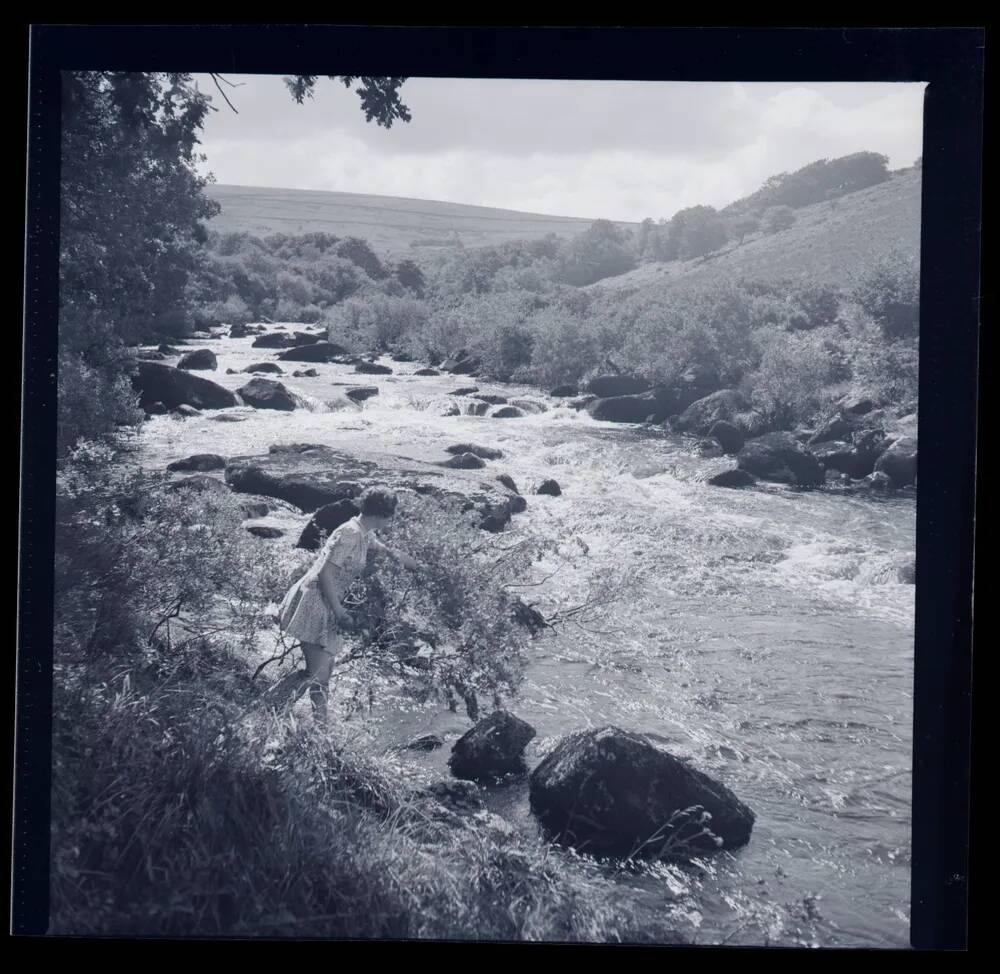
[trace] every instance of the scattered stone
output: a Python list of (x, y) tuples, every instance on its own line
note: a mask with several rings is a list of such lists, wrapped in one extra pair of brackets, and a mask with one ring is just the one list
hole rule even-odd
[(438, 376), (441, 374), (438, 370), (431, 368), (422, 368), (413, 372), (413, 375), (423, 377)]
[(520, 493), (512, 477), (507, 474), (501, 474), (496, 477), (496, 480), (502, 484), (515, 494), (519, 495)]
[(355, 365), (355, 372), (363, 374), (376, 374), (385, 375), (392, 374), (392, 370), (390, 367), (373, 362), (361, 361)]
[(561, 496), (562, 493), (561, 488), (557, 481), (553, 479), (546, 479), (536, 488), (535, 493), (540, 495)]
[(318, 340), (309, 344), (295, 346), (287, 349), (279, 354), (278, 360), (308, 362), (330, 362), (337, 358), (348, 354), (346, 349), (339, 345), (326, 341)]
[(327, 535), (360, 513), (360, 509), (352, 498), (357, 497), (361, 489), (357, 484), (343, 484), (344, 498), (327, 504), (317, 510), (302, 532), (296, 546), (308, 550), (319, 550), (321, 535)]
[(197, 454), (173, 462), (167, 465), (167, 471), (206, 471), (218, 469), (223, 469), (226, 465), (226, 460), (222, 456), (214, 454)]
[(488, 415), (491, 418), (516, 418), (523, 417), (524, 413), (520, 409), (514, 406), (506, 405), (498, 408)]
[(206, 409), (219, 409), (235, 406), (239, 403), (233, 393), (210, 380), (167, 365), (139, 362), (136, 375), (132, 379), (133, 385), (139, 393), (140, 405), (146, 410), (152, 403), (161, 402), (168, 410), (184, 404)]
[(270, 362), (258, 363), (247, 366), (241, 371), (245, 373), (267, 373), (283, 375), (284, 371), (276, 363)]
[(756, 483), (756, 478), (746, 470), (737, 468), (719, 473), (708, 479), (707, 483), (713, 486), (732, 488), (738, 488), (750, 486)]
[(579, 393), (578, 386), (571, 384), (564, 384), (556, 387), (550, 391), (549, 396), (556, 398), (576, 397)]
[(523, 754), (525, 747), (537, 734), (531, 725), (503, 710), (498, 710), (479, 722), (455, 743), (449, 763), (453, 776), (467, 780), (492, 780), (511, 773), (521, 772), (525, 770)]
[(743, 433), (731, 423), (724, 420), (719, 420), (712, 425), (709, 431), (709, 436), (713, 437), (720, 445), (725, 454), (737, 454), (743, 446), (745, 441)]
[(184, 353), (181, 357), (177, 364), (178, 369), (191, 370), (217, 370), (217, 359), (214, 353), (208, 349), (199, 349)]
[(439, 465), (445, 467), (455, 469), (480, 469), (486, 466), (485, 461), (478, 456), (472, 453), (463, 453), (456, 455), (445, 461), (442, 461)]
[(775, 482), (804, 486), (823, 484), (824, 475), (822, 466), (813, 454), (787, 432), (776, 432), (748, 440), (737, 456), (738, 466), (763, 479)]
[(310, 369), (298, 370), (293, 371), (293, 377), (318, 377), (319, 373), (315, 368), (308, 368)]
[(729, 788), (634, 733), (611, 726), (565, 736), (531, 773), (529, 788), (530, 805), (547, 830), (565, 844), (582, 848), (594, 855), (635, 856), (646, 858), (675, 857), (740, 847), (748, 843), (756, 816)]
[(468, 453), (484, 459), (500, 459), (504, 456), (500, 450), (468, 443), (460, 443), (446, 448), (446, 452), (453, 454), (459, 454)]
[(283, 384), (275, 380), (255, 378), (238, 390), (240, 396), (246, 404), (259, 409), (270, 409), (286, 411), (292, 411), (298, 407), (299, 401)]
[(379, 395), (379, 388), (372, 386), (360, 387), (352, 388), (346, 391), (346, 396), (352, 400), (359, 403), (364, 401), (372, 397)]

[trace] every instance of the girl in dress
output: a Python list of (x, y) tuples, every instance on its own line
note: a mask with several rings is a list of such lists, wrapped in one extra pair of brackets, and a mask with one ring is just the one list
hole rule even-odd
[(271, 694), (272, 701), (279, 707), (294, 703), (308, 687), (315, 715), (321, 720), (326, 719), (328, 686), (334, 662), (344, 646), (342, 632), (352, 628), (353, 620), (341, 602), (351, 584), (364, 570), (369, 549), (388, 555), (410, 571), (420, 567), (411, 557), (387, 547), (375, 535), (376, 531), (386, 526), (394, 515), (397, 504), (396, 494), (384, 488), (374, 487), (364, 491), (359, 498), (360, 514), (333, 531), (312, 566), (289, 590), (280, 606), (280, 626), (287, 634), (300, 640), (308, 669), (290, 674), (276, 685)]

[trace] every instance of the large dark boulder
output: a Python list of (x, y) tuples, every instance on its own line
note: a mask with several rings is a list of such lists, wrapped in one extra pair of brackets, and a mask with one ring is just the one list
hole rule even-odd
[(898, 488), (910, 485), (915, 482), (917, 474), (917, 439), (913, 437), (902, 437), (891, 444), (877, 459), (874, 466), (875, 471), (886, 474), (890, 479), (894, 487)]
[(480, 368), (481, 364), (479, 358), (467, 357), (460, 360), (453, 359), (449, 359), (442, 363), (440, 367), (443, 371), (449, 372), (455, 375), (470, 375), (476, 372)]
[(791, 433), (777, 432), (748, 440), (737, 456), (737, 466), (765, 480), (803, 486), (824, 484), (824, 468), (813, 454), (800, 443)]
[(257, 336), (252, 343), (251, 347), (256, 348), (268, 348), (272, 349), (287, 348), (294, 346), (294, 340), (291, 336), (281, 333), (273, 332)]
[(489, 418), (518, 418), (524, 416), (524, 412), (515, 406), (506, 405), (498, 408), (489, 414)]
[(730, 422), (721, 420), (712, 424), (708, 434), (718, 442), (724, 453), (731, 454), (737, 454), (746, 442), (743, 433)]
[(651, 385), (648, 381), (639, 377), (628, 375), (599, 375), (589, 380), (583, 387), (584, 391), (592, 394), (602, 399), (632, 395), (650, 390)]
[(230, 326), (229, 337), (235, 339), (244, 338), (251, 334), (249, 326), (245, 324), (238, 323)]
[(447, 447), (446, 452), (453, 454), (461, 454), (468, 453), (484, 459), (500, 459), (504, 456), (501, 450), (469, 443), (461, 443)]
[(271, 409), (287, 411), (292, 411), (298, 407), (299, 401), (283, 384), (275, 380), (260, 378), (254, 378), (238, 390), (240, 396), (246, 404), (259, 409)]
[(206, 471), (218, 469), (223, 469), (226, 465), (226, 460), (222, 456), (214, 454), (197, 454), (173, 462), (167, 465), (167, 471)]
[(711, 435), (711, 429), (718, 421), (732, 424), (737, 414), (744, 412), (749, 407), (745, 397), (736, 390), (723, 389), (695, 401), (688, 405), (680, 415), (673, 420), (672, 427), (676, 432), (687, 432), (702, 435)]
[(145, 409), (157, 402), (163, 403), (168, 409), (175, 409), (183, 403), (204, 409), (220, 409), (239, 405), (233, 393), (212, 381), (179, 369), (157, 363), (140, 362), (132, 383), (140, 396), (140, 405)]
[(711, 393), (719, 390), (720, 384), (718, 375), (710, 366), (691, 366), (671, 386), (674, 410), (681, 412), (696, 401), (705, 397)]
[(374, 362), (362, 361), (355, 365), (355, 372), (362, 374), (378, 374), (383, 375), (392, 374), (392, 368)]
[(440, 466), (455, 469), (480, 469), (486, 466), (485, 461), (478, 456), (470, 452), (457, 454), (440, 463)]
[(287, 349), (279, 354), (278, 360), (308, 362), (329, 362), (341, 356), (348, 354), (346, 349), (339, 345), (326, 341), (316, 341), (310, 344), (301, 344)]
[(240, 371), (247, 373), (266, 373), (283, 375), (284, 373), (280, 366), (272, 362), (265, 362), (248, 365)]
[(478, 526), (483, 530), (493, 533), (497, 533), (505, 529), (514, 513), (518, 513), (527, 507), (518, 503), (519, 495), (507, 495), (499, 499), (486, 499), (477, 504), (469, 501), (469, 507), (477, 510), (480, 515)]
[(339, 527), (359, 514), (361, 509), (353, 500), (360, 492), (360, 487), (355, 484), (344, 484), (344, 499), (327, 504), (317, 510), (302, 532), (297, 543), (297, 547), (308, 550), (318, 550), (322, 533), (328, 535)]
[(513, 478), (508, 474), (501, 474), (496, 477), (496, 480), (502, 484), (515, 494), (519, 495), (520, 493)]
[(869, 398), (861, 396), (847, 396), (840, 400), (840, 407), (845, 414), (852, 416), (863, 416), (868, 414), (874, 410), (875, 406), (874, 402)]
[(756, 478), (746, 470), (737, 468), (724, 471), (709, 478), (707, 481), (708, 485), (730, 488), (739, 488), (751, 486), (756, 482)]
[[(729, 788), (637, 735), (613, 726), (574, 734), (562, 740), (533, 771), (530, 778), (530, 805), (547, 830), (562, 842), (596, 855), (659, 857), (684, 854), (685, 849), (702, 852), (736, 848), (748, 843), (756, 816)], [(688, 812), (698, 807), (712, 816), (706, 823), (712, 834), (704, 834), (700, 812)]]
[(549, 395), (556, 398), (576, 397), (579, 393), (578, 386), (571, 384), (565, 384), (556, 387), (550, 391)]
[(221, 496), (230, 493), (225, 483), (216, 478), (205, 475), (194, 475), (169, 482), (165, 485), (165, 489), (170, 491), (189, 490), (199, 493), (209, 493)]
[[(373, 473), (373, 465), (366, 464), (353, 468), (346, 464), (342, 470), (328, 469), (319, 472), (309, 469), (308, 459), (304, 461), (305, 468), (300, 472), (283, 472), (284, 464), (269, 457), (243, 460), (232, 462), (226, 466), (225, 479), (233, 491), (281, 499), (307, 513), (311, 513), (326, 505), (356, 496), (361, 490), (353, 477)], [(324, 449), (319, 455), (324, 460), (328, 454)], [(288, 464), (294, 468), (294, 459)]]
[(536, 488), (535, 493), (541, 495), (546, 495), (556, 497), (561, 496), (562, 493), (561, 488), (557, 481), (553, 479), (546, 479)]
[(822, 443), (847, 440), (853, 433), (856, 427), (857, 421), (843, 414), (839, 413), (825, 420), (807, 441), (810, 446)]
[(586, 405), (587, 412), (596, 420), (610, 422), (633, 423), (642, 423), (660, 411), (660, 404), (652, 392), (634, 395), (623, 395), (610, 398), (600, 398)]
[(345, 394), (349, 398), (355, 402), (359, 403), (375, 396), (379, 395), (379, 389), (374, 386), (366, 386), (348, 389)]
[(176, 366), (180, 369), (189, 370), (216, 370), (218, 366), (217, 359), (214, 353), (208, 349), (198, 349), (183, 353)]
[(449, 763), (453, 776), (467, 780), (489, 780), (525, 770), (523, 754), (525, 747), (537, 734), (531, 725), (503, 710), (498, 710), (479, 722), (455, 743)]
[(413, 375), (423, 377), (438, 376), (441, 374), (438, 370), (431, 368), (422, 368), (413, 372)]
[(813, 454), (823, 466), (825, 471), (834, 471), (842, 473), (854, 478), (865, 476), (870, 470), (865, 471), (861, 470), (862, 464), (855, 446), (847, 442), (834, 440), (817, 444), (812, 450)]

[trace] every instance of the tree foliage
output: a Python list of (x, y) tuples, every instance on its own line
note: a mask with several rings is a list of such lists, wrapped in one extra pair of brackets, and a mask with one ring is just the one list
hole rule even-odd
[[(356, 81), (360, 83), (355, 91), (361, 100), (362, 109), (368, 122), (374, 121), (379, 125), (388, 129), (397, 120), (409, 122), (412, 117), (406, 105), (400, 100), (399, 89), (407, 79), (402, 77), (344, 76), (329, 75), (330, 80), (342, 82), (349, 89)], [(318, 75), (297, 75), (283, 79), (297, 104), (302, 104), (305, 99), (313, 97)]]

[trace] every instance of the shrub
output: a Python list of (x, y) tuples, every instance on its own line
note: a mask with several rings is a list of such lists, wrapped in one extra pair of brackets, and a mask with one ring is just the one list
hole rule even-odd
[(348, 299), (325, 314), (330, 339), (358, 349), (380, 353), (409, 344), (410, 336), (421, 332), (427, 318), (427, 309), (424, 303), (413, 297), (396, 297), (376, 292)]
[(892, 341), (899, 339), (916, 339), (919, 334), (919, 264), (916, 257), (894, 250), (876, 259), (863, 273), (856, 276), (852, 284), (851, 297), (860, 307), (879, 326), (885, 339)]
[(786, 205), (773, 206), (765, 211), (762, 222), (765, 232), (771, 234), (781, 232), (791, 227), (796, 221), (796, 216), (792, 208)]

